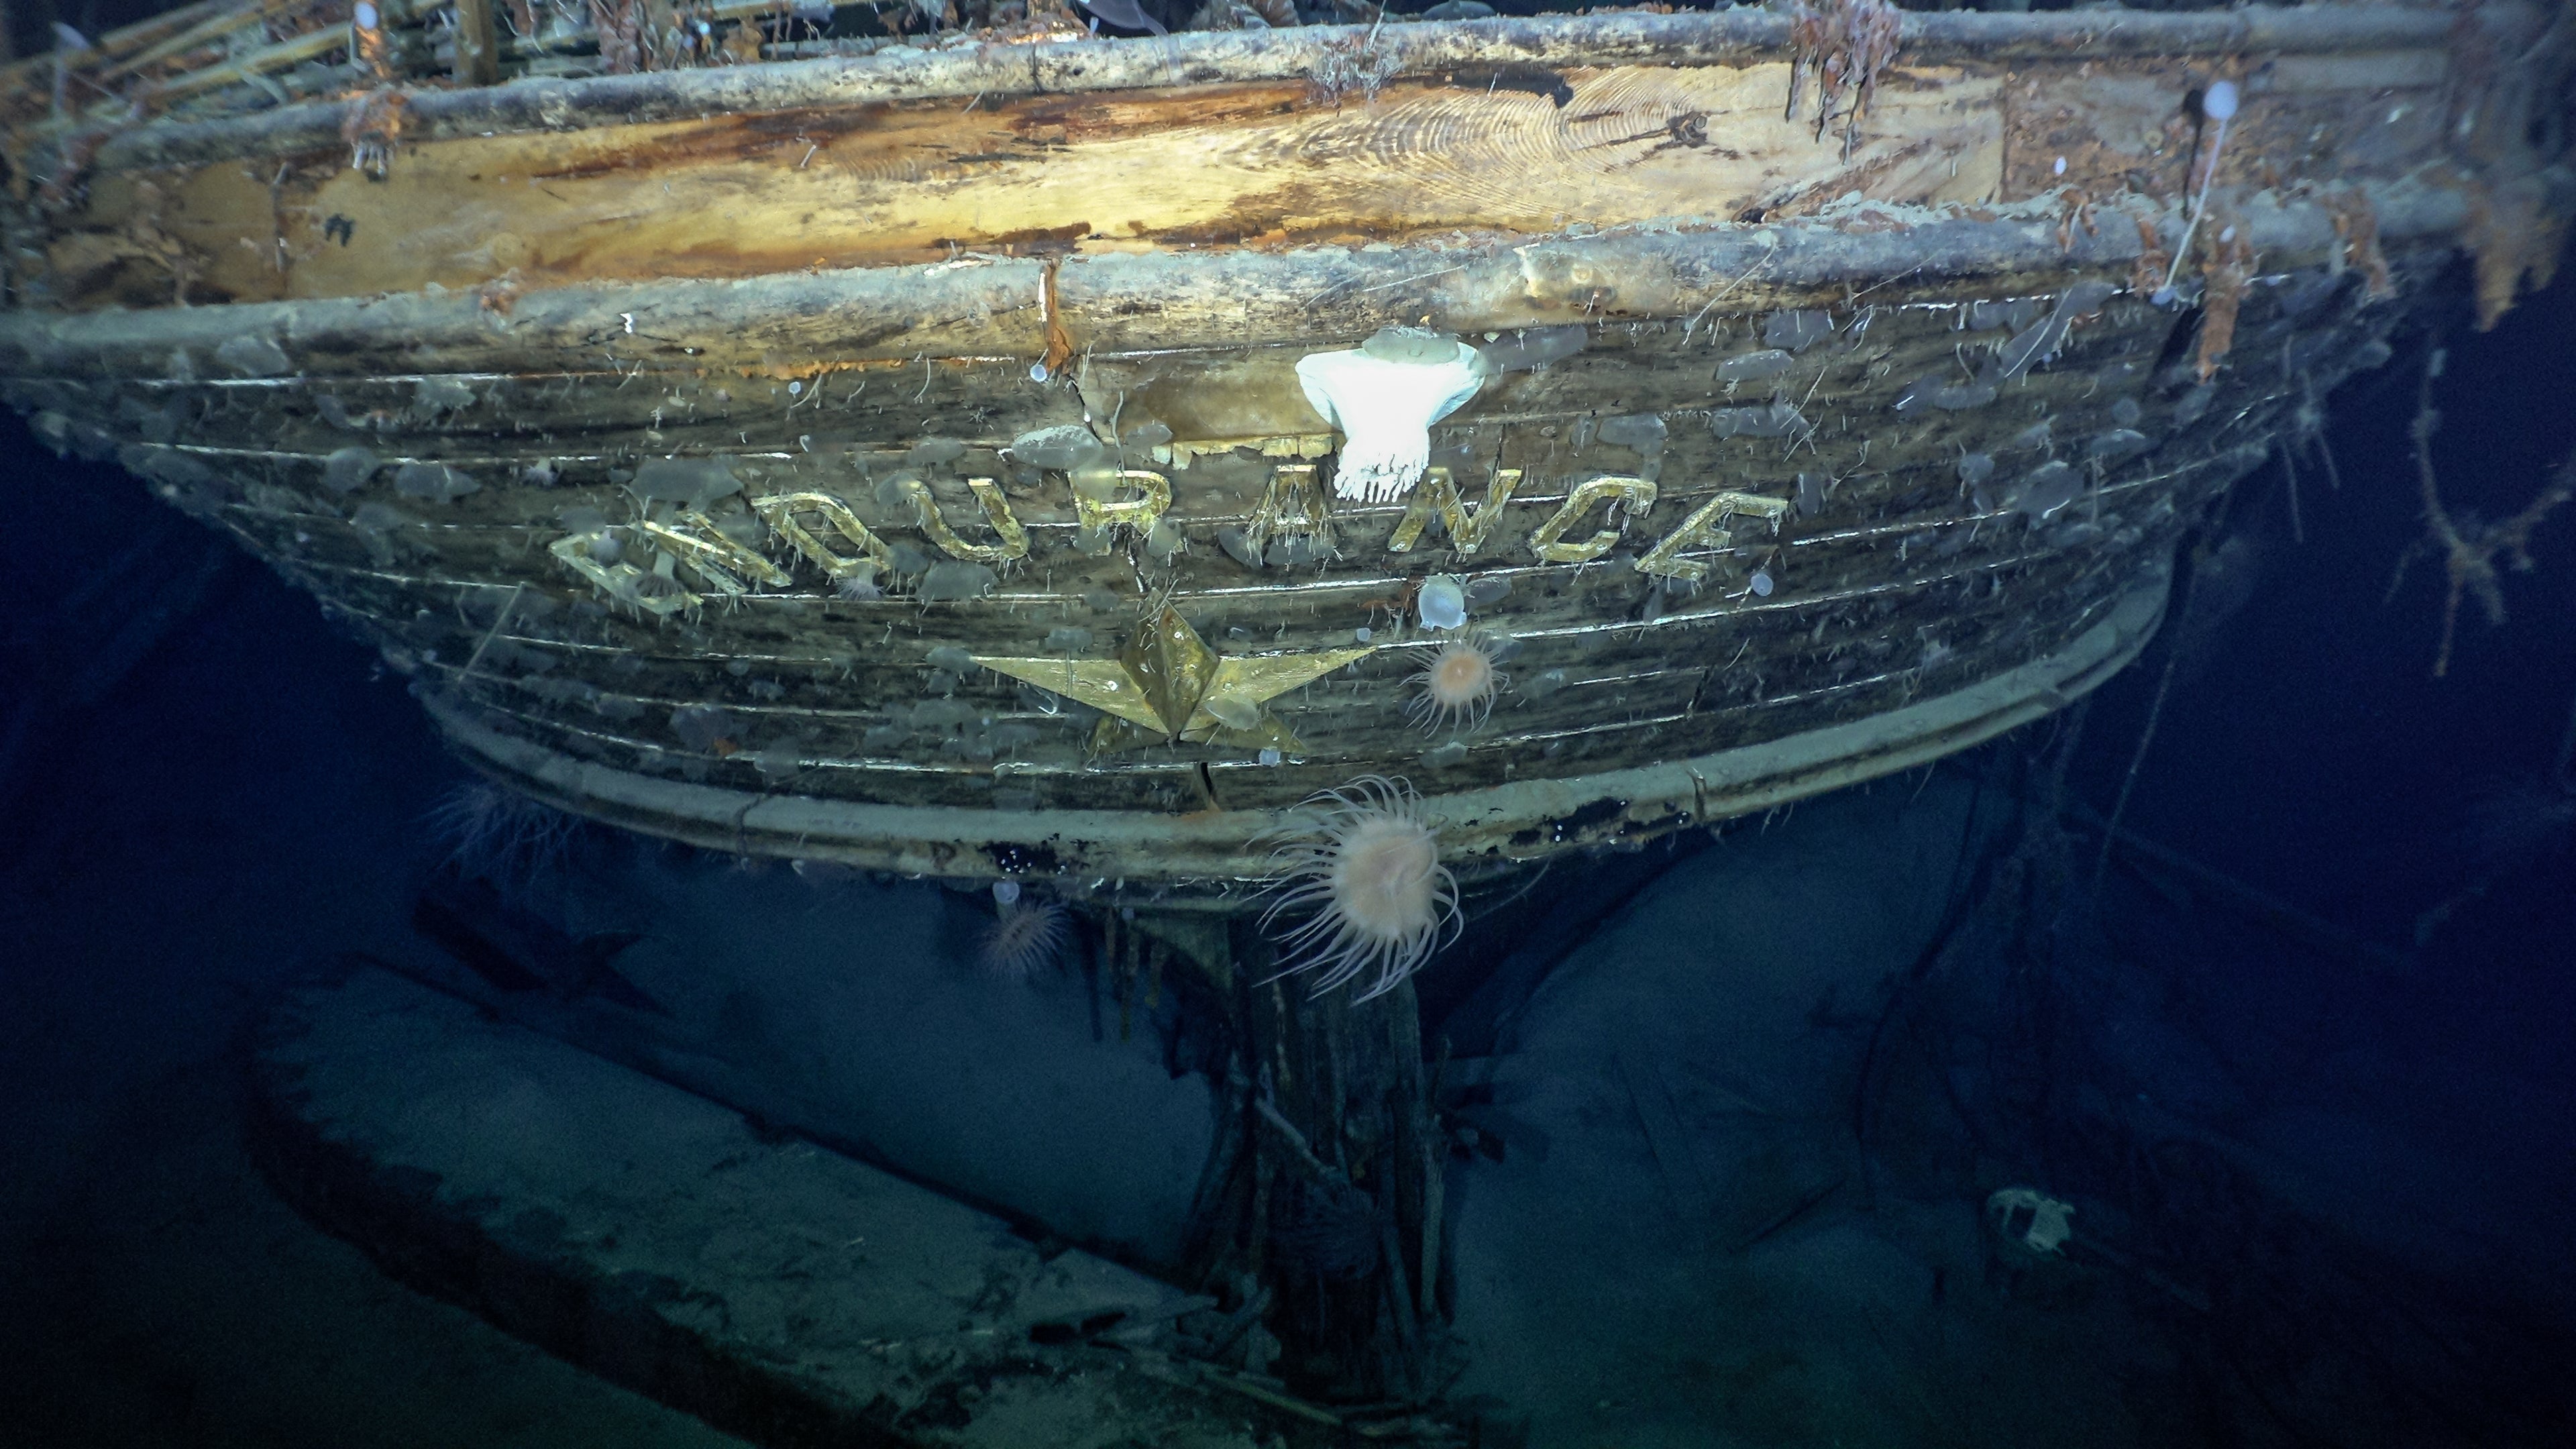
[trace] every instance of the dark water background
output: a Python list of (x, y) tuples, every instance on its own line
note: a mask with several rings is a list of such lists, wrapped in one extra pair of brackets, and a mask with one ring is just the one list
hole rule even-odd
[[(380, 1280), (329, 1244), (292, 1248), (293, 1223), (245, 1177), (205, 1168), (226, 1134), (237, 1041), (267, 993), (325, 951), (398, 939), (424, 851), (419, 818), (466, 775), (371, 650), (328, 629), (311, 602), (108, 467), (54, 459), (12, 417), (0, 424), (0, 553), (11, 584), (0, 634), (0, 1443), (691, 1442), (707, 1431), (528, 1356)], [(2241, 483), (2227, 516), (2259, 570), (2243, 590), (2206, 579), (2204, 604), (2234, 608), (2189, 639), (2123, 823), (2137, 833), (2409, 963), (2393, 973), (2202, 913), (2158, 910), (2152, 889), (2124, 879), (2083, 949), (2207, 1034), (2278, 1042), (2278, 1073), (2353, 1072), (2351, 1171), (2325, 1187), (2436, 1300), (2529, 1348), (2576, 1342), (2566, 1263), (2576, 1203), (2576, 810), (2543, 784), (2576, 703), (2576, 508), (2541, 526), (2532, 574), (2507, 574), (2502, 628), (2465, 604), (2448, 677), (2432, 678), (2443, 582), (2438, 561), (2419, 561), (2392, 601), (2391, 570), (2422, 531), (2408, 432), (2427, 349), (2446, 346), (2435, 459), (2452, 506), (2497, 517), (2518, 510), (2576, 444), (2576, 288), (2566, 281), (2475, 335), (2455, 276), (2433, 332), (2402, 333), (2395, 360), (2329, 400), (2339, 492), (2314, 460), (2300, 472), (2304, 543), (2294, 542), (2277, 465)], [(2469, 1406), (2408, 1421), (2359, 1420), (2331, 1442), (2474, 1442), (2552, 1443), (2567, 1390), (2520, 1360), (2443, 1379)], [(2088, 709), (2070, 786), (2079, 804), (2110, 810), (2177, 634), (2172, 630)], [(2479, 803), (2518, 790), (2531, 828), (2501, 840)], [(258, 1277), (291, 1259), (328, 1287), (294, 1294)], [(2412, 1181), (2408, 1144), (2439, 1144), (2441, 1166)], [(2468, 1203), (2448, 1216), (2413, 1210), (2446, 1194)]]

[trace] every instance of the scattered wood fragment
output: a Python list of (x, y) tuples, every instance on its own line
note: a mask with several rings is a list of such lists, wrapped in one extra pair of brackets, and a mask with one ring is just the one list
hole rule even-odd
[(1820, 139), (1838, 117), (1842, 123), (1843, 158), (1848, 160), (1859, 139), (1859, 125), (1874, 97), (1878, 77), (1894, 62), (1898, 46), (1900, 11), (1886, 0), (1823, 0), (1819, 5), (1800, 0), (1792, 12), (1792, 43), (1796, 53), (1785, 115), (1794, 119), (1804, 78), (1813, 75), (1817, 94), (1815, 134)]
[(2525, 292), (2542, 290), (2552, 281), (2565, 238), (2566, 220), (2549, 209), (2547, 184), (2537, 175), (2524, 175), (2497, 184), (2480, 177), (2467, 181), (2468, 213), (2461, 240), (2474, 259), (2478, 330), (2489, 331)]
[(2326, 191), (2323, 198), (2331, 214), (2336, 233), (2342, 241), (2341, 264), (2362, 271), (2370, 300), (2381, 300), (2394, 295), (2394, 287), (2380, 238), (2378, 217), (2366, 190), (2358, 186), (2339, 186)]
[(2239, 309), (2256, 267), (2250, 229), (2229, 210), (2212, 202), (2207, 224), (2199, 229), (2201, 267), (2204, 280), (2203, 317), (2195, 361), (2197, 376), (2204, 384), (2215, 376), (2220, 362), (2232, 348)]

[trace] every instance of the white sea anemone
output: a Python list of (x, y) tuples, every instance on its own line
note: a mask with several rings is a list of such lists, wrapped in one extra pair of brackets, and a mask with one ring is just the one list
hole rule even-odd
[(982, 966), (997, 976), (1024, 981), (1057, 961), (1069, 935), (1068, 915), (1063, 907), (1048, 901), (1020, 896), (1013, 882), (998, 883), (1015, 887), (1008, 896), (996, 886), (996, 922), (986, 929), (978, 946)]
[(437, 865), (462, 877), (487, 879), (506, 891), (523, 890), (542, 873), (561, 863), (571, 848), (579, 823), (575, 817), (482, 779), (474, 779), (446, 792), (422, 819), (433, 844), (444, 852)]
[(1369, 776), (1304, 802), (1321, 813), (1301, 827), (1291, 827), (1274, 858), (1270, 905), (1262, 917), (1265, 928), (1284, 914), (1306, 918), (1280, 938), (1282, 975), (1321, 971), (1313, 990), (1321, 995), (1373, 969), (1376, 977), (1357, 999), (1365, 1001), (1394, 988), (1456, 934), (1459, 918), (1455, 879), (1439, 860), (1437, 828), (1424, 818), (1421, 799), (1405, 781)]

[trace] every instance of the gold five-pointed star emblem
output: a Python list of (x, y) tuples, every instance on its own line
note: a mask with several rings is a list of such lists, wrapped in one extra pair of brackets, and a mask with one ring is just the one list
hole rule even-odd
[(1369, 646), (1305, 653), (1228, 658), (1215, 653), (1174, 608), (1166, 606), (1140, 623), (1113, 660), (1082, 660), (975, 656), (977, 664), (1099, 709), (1106, 716), (1094, 730), (1093, 749), (1101, 752), (1178, 739), (1247, 749), (1276, 748), (1288, 753), (1303, 748), (1291, 730), (1265, 707), (1269, 701), (1374, 651)]

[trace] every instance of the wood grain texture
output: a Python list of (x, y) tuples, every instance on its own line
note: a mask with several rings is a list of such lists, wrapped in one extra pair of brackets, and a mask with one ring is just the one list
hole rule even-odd
[[(1732, 64), (1780, 55), (1790, 39), (1787, 17), (1746, 7), (1720, 11), (1523, 18), (1369, 28), (1316, 26), (1022, 46), (897, 47), (871, 56), (569, 80), (525, 79), (498, 88), (417, 96), (412, 120), (421, 138), (545, 131), (902, 100), (1035, 93), (1073, 94), (1185, 85), (1302, 82), (1333, 52), (1366, 43), (1397, 78), (1476, 67)], [(1901, 20), (1900, 51), (1913, 61), (1937, 64), (2210, 57), (2439, 47), (2451, 38), (2451, 17), (2409, 6), (2339, 4), (2190, 12), (1908, 13)], [(112, 170), (326, 150), (338, 143), (343, 107), (308, 103), (244, 117), (166, 121), (116, 130), (98, 160)], [(2528, 4), (2481, 6), (2478, 22), (2505, 36), (2529, 34), (2535, 12)]]
[[(1588, 227), (1789, 218), (1851, 200), (1953, 213), (2045, 196), (2180, 198), (2195, 137), (2184, 98), (2223, 70), (2187, 56), (2089, 52), (2072, 59), (1908, 59), (1883, 78), (1853, 154), (1782, 113), (1790, 66), (1747, 54), (1719, 64), (1457, 64), (1366, 91), (1331, 93), (1304, 77), (1070, 92), (998, 81), (954, 98), (930, 59), (911, 70), (912, 93), (857, 86), (824, 103), (668, 117), (612, 117), (575, 131), (520, 127), (444, 135), (407, 118), (385, 173), (355, 168), (338, 130), (295, 149), (152, 167), (101, 164), (80, 210), (49, 220), (48, 268), (28, 295), (80, 307), (351, 296), (484, 286), (516, 291), (675, 277), (729, 278), (933, 262), (965, 256), (1406, 242), (1447, 235), (1562, 236)], [(2221, 177), (2247, 189), (2394, 180), (2439, 152), (2443, 53), (2381, 46), (2245, 77), (2251, 96)]]
[(1324, 104), (1302, 84), (986, 100), (967, 110), (932, 100), (605, 128), (580, 134), (465, 137), (404, 147), (386, 178), (317, 157), (298, 165), (224, 163), (160, 179), (106, 177), (52, 254), (65, 300), (96, 301), (170, 283), (119, 276), (94, 239), (146, 222), (199, 257), (190, 284), (196, 300), (257, 301), (470, 287), (506, 277), (519, 288), (671, 276), (730, 277), (1074, 248), (1371, 240), (1461, 230), (1539, 234), (1681, 216), (1730, 216), (1856, 189), (1897, 205), (1986, 201), (1998, 188), (2003, 158), (1996, 80), (1910, 69), (1883, 84), (1873, 139), (1846, 163), (1806, 125), (1780, 118), (1787, 65), (1544, 72), (1560, 95), (1496, 86), (1496, 74), (1390, 85), (1374, 98)]

